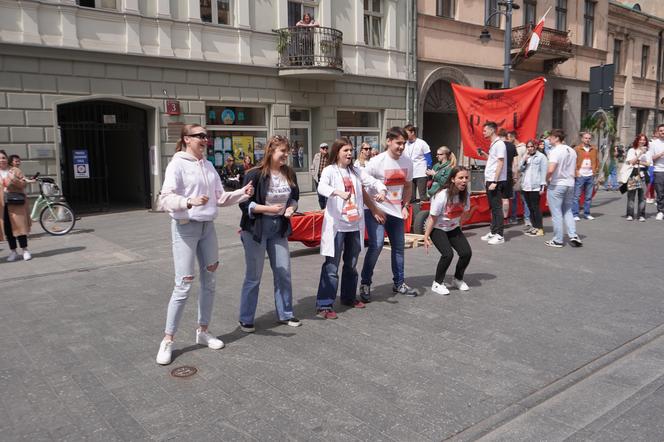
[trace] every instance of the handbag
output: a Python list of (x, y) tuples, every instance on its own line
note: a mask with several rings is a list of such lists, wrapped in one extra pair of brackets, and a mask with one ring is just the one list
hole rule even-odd
[(25, 194), (18, 192), (5, 192), (4, 195), (4, 204), (9, 205), (22, 205), (26, 202), (26, 198)]

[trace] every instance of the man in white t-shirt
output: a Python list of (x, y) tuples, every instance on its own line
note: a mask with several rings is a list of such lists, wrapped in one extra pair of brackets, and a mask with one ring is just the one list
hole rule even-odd
[(546, 246), (561, 248), (563, 244), (564, 225), (566, 225), (570, 244), (574, 247), (582, 247), (582, 242), (576, 233), (574, 217), (572, 211), (574, 196), (577, 154), (572, 148), (564, 144), (565, 132), (560, 129), (553, 129), (548, 137), (552, 147), (549, 153), (547, 176), (547, 202), (551, 213), (554, 235), (552, 239), (545, 242)]
[[(419, 292), (405, 284), (404, 265), (404, 252), (405, 242), (404, 222), (408, 217), (412, 191), (411, 181), (413, 174), (413, 162), (403, 154), (407, 136), (405, 131), (399, 127), (393, 127), (387, 131), (386, 142), (386, 151), (372, 158), (364, 169), (368, 174), (384, 183), (387, 189), (385, 200), (379, 203), (370, 198), (365, 198), (364, 202), (368, 207), (365, 211), (365, 224), (368, 236), (368, 245), (361, 274), (360, 297), (363, 302), (371, 302), (370, 290), (375, 266), (383, 247), (385, 232), (389, 238), (391, 249), (391, 264), (393, 276), (393, 292), (409, 296), (417, 296)], [(368, 194), (374, 196), (369, 189)]]
[(429, 145), (423, 140), (417, 137), (417, 128), (411, 124), (404, 126), (404, 128), (408, 136), (405, 148), (404, 155), (411, 159), (413, 163), (412, 196), (412, 200), (416, 200), (416, 190), (419, 195), (420, 200), (424, 201), (428, 200), (427, 187), (427, 177), (426, 173), (432, 166), (432, 159)]
[(489, 233), (481, 237), (481, 239), (491, 245), (504, 244), (504, 239), (503, 235), (504, 229), (504, 217), (502, 205), (503, 189), (505, 187), (507, 178), (507, 170), (506, 161), (507, 151), (505, 143), (501, 140), (497, 133), (498, 128), (496, 123), (488, 120), (483, 127), (483, 133), (484, 137), (490, 140), (491, 144), (488, 154), (479, 148), (477, 153), (486, 158), (485, 175), (485, 186), (487, 197), (491, 210), (491, 224)]
[(650, 152), (654, 167), (654, 178), (653, 182), (655, 187), (657, 211), (656, 220), (664, 220), (664, 124), (660, 124), (657, 128), (658, 138), (654, 140), (650, 143)]

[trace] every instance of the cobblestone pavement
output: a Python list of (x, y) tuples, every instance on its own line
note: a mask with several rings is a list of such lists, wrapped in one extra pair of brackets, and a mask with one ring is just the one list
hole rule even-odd
[[(647, 223), (628, 222), (622, 217), (626, 200), (617, 193), (599, 192), (594, 205), (595, 221), (581, 221), (577, 227), (585, 242), (584, 248), (547, 249), (543, 239), (523, 236), (520, 225), (508, 228), (503, 246), (489, 246), (478, 239), (488, 229), (481, 227), (466, 230), (474, 253), (466, 279), (472, 291), (441, 297), (429, 291), (438, 254), (419, 248), (406, 250), (406, 280), (424, 294), (414, 299), (392, 295), (388, 250), (382, 252), (374, 285), (375, 301), (363, 310), (339, 309), (340, 319), (328, 322), (315, 318), (314, 303), (322, 258), (313, 250), (292, 244), (295, 313), (305, 324), (296, 330), (276, 323), (269, 265), (264, 275), (254, 335), (245, 335), (236, 328), (244, 262), (238, 231), (239, 209), (225, 208), (217, 224), (222, 258), (211, 330), (227, 344), (217, 352), (194, 345), (195, 299), (190, 300), (176, 339), (174, 363), (164, 368), (154, 361), (164, 325), (166, 305), (174, 282), (167, 215), (138, 211), (83, 217), (72, 234), (58, 239), (36, 232), (30, 241), (33, 261), (0, 264), (0, 440), (17, 440), (441, 440), (451, 438), (462, 440), (664, 440), (664, 326), (661, 253), (664, 248), (664, 222), (655, 221), (651, 204)], [(169, 370), (182, 365), (196, 366), (198, 373), (184, 380), (172, 377)], [(301, 207), (314, 208), (315, 196), (305, 196)], [(8, 254), (3, 242), (0, 257)]]

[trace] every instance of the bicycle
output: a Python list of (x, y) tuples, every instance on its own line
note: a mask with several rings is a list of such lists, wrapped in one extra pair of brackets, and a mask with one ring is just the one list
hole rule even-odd
[(55, 197), (60, 196), (60, 189), (52, 178), (44, 177), (39, 177), (38, 173), (33, 178), (39, 184), (40, 195), (34, 203), (31, 213), (31, 219), (34, 221), (39, 221), (44, 231), (52, 235), (59, 236), (67, 234), (73, 229), (76, 219), (73, 209), (64, 201), (55, 201)]

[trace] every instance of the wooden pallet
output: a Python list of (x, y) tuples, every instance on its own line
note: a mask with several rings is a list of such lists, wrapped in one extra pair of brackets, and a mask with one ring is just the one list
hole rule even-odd
[[(424, 245), (424, 235), (407, 233), (405, 235), (405, 242), (404, 249), (412, 248), (416, 248)], [(385, 248), (390, 249), (389, 240), (387, 236), (384, 241)]]

